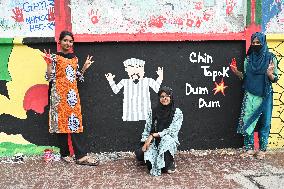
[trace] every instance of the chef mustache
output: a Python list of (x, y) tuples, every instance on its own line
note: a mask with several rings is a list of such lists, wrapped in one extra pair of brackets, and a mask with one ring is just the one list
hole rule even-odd
[[(140, 77), (141, 77), (139, 73), (135, 73), (131, 75), (131, 79), (138, 79), (136, 78), (140, 79)], [(136, 76), (137, 76), (137, 78), (133, 77)]]

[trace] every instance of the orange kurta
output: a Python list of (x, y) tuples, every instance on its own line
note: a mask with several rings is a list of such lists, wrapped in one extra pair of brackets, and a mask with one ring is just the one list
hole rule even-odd
[(81, 108), (79, 95), (77, 85), (77, 77), (76, 75), (78, 67), (78, 60), (76, 56), (72, 56), (72, 58), (67, 58), (58, 54), (53, 56), (52, 69), (52, 78), (51, 76), (52, 83), (50, 99), (49, 125), (50, 126), (49, 131), (52, 133), (78, 133), (83, 131), (82, 120)]

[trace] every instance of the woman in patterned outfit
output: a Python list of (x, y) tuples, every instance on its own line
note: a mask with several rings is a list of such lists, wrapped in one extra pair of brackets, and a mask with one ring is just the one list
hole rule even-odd
[[(237, 66), (231, 66), (232, 70), (238, 77), (244, 81), (243, 87), (245, 91), (237, 132), (244, 135), (244, 143), (246, 152), (241, 156), (246, 157), (250, 157), (255, 155), (259, 159), (263, 159), (267, 148), (272, 114), (273, 102), (273, 94), (272, 83), (276, 83), (278, 79), (277, 60), (275, 55), (269, 52), (266, 40), (266, 36), (262, 33), (256, 32), (251, 37), (251, 45), (248, 51), (246, 59), (244, 63), (244, 73), (238, 71)], [(260, 148), (259, 152), (255, 153), (254, 148), (254, 133), (257, 123), (259, 127), (259, 138)]]
[(69, 52), (73, 46), (74, 38), (72, 33), (67, 31), (62, 31), (59, 38), (59, 43), (62, 51), (52, 55), (46, 52), (45, 59), (47, 63), (47, 78), (51, 85), (50, 96), (49, 126), (50, 133), (57, 133), (58, 137), (61, 157), (66, 162), (72, 163), (73, 159), (70, 155), (68, 144), (68, 133), (70, 133), (76, 161), (77, 164), (88, 165), (97, 165), (99, 162), (89, 157), (86, 152), (82, 143), (82, 137), (79, 133), (83, 132), (82, 118), (80, 100), (77, 85), (77, 79), (83, 82), (83, 74), (89, 67), (93, 63), (92, 58), (88, 56), (81, 72), (78, 69), (78, 58), (72, 53)]
[(173, 94), (172, 89), (168, 87), (162, 87), (158, 93), (159, 98), (159, 102), (156, 108), (151, 112), (150, 112), (146, 121), (144, 132), (142, 134), (141, 144), (142, 147), (135, 151), (136, 156), (137, 160), (141, 161), (145, 161), (149, 170), (151, 175), (155, 176), (159, 176), (162, 172), (169, 173), (174, 173), (176, 168), (174, 160), (174, 156), (177, 151), (177, 147), (179, 144), (178, 137), (178, 133), (181, 127), (183, 119), (183, 115), (181, 110), (179, 108), (175, 108)]

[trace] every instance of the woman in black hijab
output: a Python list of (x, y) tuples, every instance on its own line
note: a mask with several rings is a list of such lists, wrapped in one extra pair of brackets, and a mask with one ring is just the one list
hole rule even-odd
[(177, 151), (177, 147), (179, 144), (178, 137), (178, 133), (181, 127), (183, 119), (183, 115), (180, 109), (175, 107), (174, 98), (173, 93), (171, 88), (167, 87), (162, 87), (158, 93), (159, 98), (159, 102), (156, 108), (154, 108), (152, 112), (150, 112), (147, 118), (144, 131), (142, 134), (142, 140), (141, 138), (142, 147), (135, 151), (136, 156), (139, 161), (145, 161), (149, 170), (151, 175), (155, 176), (159, 176), (162, 172), (173, 173), (175, 172), (175, 168), (174, 157)]

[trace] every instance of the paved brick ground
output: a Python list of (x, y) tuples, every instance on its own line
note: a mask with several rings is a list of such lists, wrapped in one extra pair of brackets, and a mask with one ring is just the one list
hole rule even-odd
[(159, 177), (152, 177), (147, 172), (146, 167), (142, 166), (138, 166), (132, 153), (120, 153), (100, 154), (96, 155), (101, 159), (101, 164), (97, 167), (80, 166), (75, 164), (68, 164), (58, 161), (46, 163), (39, 157), (27, 158), (21, 163), (8, 163), (4, 158), (0, 162), (0, 188), (72, 188), (77, 189), (82, 188), (215, 188), (284, 188), (284, 151), (272, 151), (268, 152), (266, 159), (261, 161), (254, 158), (250, 159), (243, 159), (239, 157), (240, 150), (225, 150), (180, 152), (176, 157), (176, 161), (178, 168), (178, 172), (174, 174), (164, 174)]

